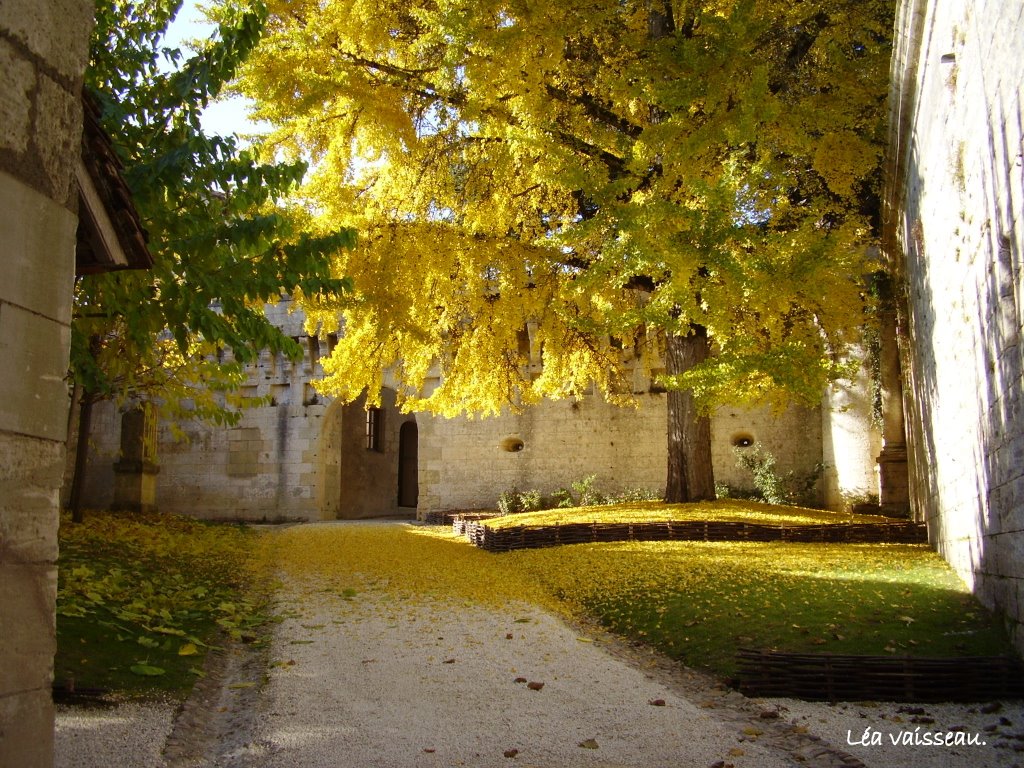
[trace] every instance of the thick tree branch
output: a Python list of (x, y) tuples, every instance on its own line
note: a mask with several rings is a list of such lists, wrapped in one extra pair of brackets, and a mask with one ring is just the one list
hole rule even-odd
[(547, 94), (554, 100), (564, 104), (581, 107), (587, 116), (605, 126), (632, 139), (637, 139), (643, 134), (643, 127), (631, 122), (600, 103), (595, 97), (590, 94), (572, 95), (564, 89), (548, 84), (545, 88)]

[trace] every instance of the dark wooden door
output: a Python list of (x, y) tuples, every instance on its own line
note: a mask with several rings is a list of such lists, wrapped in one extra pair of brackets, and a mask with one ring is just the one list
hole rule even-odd
[(398, 507), (416, 507), (418, 500), (418, 429), (415, 422), (404, 422), (400, 428), (399, 443), (398, 500)]

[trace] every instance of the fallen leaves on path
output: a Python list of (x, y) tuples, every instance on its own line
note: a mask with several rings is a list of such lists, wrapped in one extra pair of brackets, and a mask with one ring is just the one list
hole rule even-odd
[[(501, 567), (498, 556), (466, 545), (460, 538), (439, 530), (401, 525), (353, 525), (319, 526), (294, 527), (274, 532), (263, 539), (263, 555), (272, 567), (289, 578), (300, 590), (351, 600), (368, 591), (383, 591), (398, 599), (444, 599), (491, 606), (531, 603), (558, 610), (559, 602), (543, 589), (534, 577)], [(513, 623), (527, 623), (533, 620), (519, 615)]]
[(532, 604), (567, 616), (596, 618), (616, 633), (649, 643), (687, 663), (707, 666), (723, 674), (732, 674), (736, 648), (757, 646), (840, 652), (885, 646), (893, 653), (920, 643), (936, 654), (947, 630), (973, 630), (984, 623), (973, 610), (970, 595), (945, 563), (925, 545), (845, 545), (741, 542), (621, 542), (492, 553), (473, 547), (446, 528), (391, 523), (293, 526), (264, 537), (267, 560), (297, 590), (320, 601), (334, 597), (340, 605), (362, 599), (365, 593), (387, 594), (385, 604), (399, 616), (410, 602), (435, 600), (507, 610), (510, 624), (532, 623), (522, 606)]

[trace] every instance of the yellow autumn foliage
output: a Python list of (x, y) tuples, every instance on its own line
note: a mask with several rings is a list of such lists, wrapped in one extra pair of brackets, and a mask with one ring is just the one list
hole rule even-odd
[(694, 389), (707, 400), (763, 400), (784, 389), (811, 400), (842, 370), (834, 362), (864, 321), (861, 279), (874, 238), (868, 209), (877, 190), (893, 10), (889, 0), (788, 2), (723, 0), (658, 5), (630, 0), (540, 0), (533, 3), (339, 0), (270, 0), (267, 35), (245, 67), (238, 89), (256, 100), (256, 115), (277, 127), (268, 146), (312, 159), (315, 169), (301, 195), (314, 231), (353, 226), (361, 233), (358, 248), (336, 254), (333, 272), (352, 278), (354, 291), (334, 301), (303, 297), (310, 332), (342, 332), (320, 388), (348, 401), (367, 388), (372, 403), (386, 380), (395, 385), (402, 405), (444, 414), (481, 413), (597, 390), (614, 401), (628, 400), (631, 389), (621, 366), (625, 349), (646, 369), (662, 370), (660, 338), (702, 325), (715, 343), (717, 356), (669, 386)]

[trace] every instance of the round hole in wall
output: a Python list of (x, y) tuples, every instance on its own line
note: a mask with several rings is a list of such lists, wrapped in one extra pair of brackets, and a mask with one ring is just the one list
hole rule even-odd
[(518, 452), (523, 450), (525, 446), (524, 442), (520, 439), (515, 437), (506, 437), (500, 444), (501, 450), (508, 452)]
[(734, 434), (731, 438), (731, 443), (733, 447), (740, 448), (744, 448), (751, 447), (754, 443), (754, 437), (748, 433), (741, 432)]

